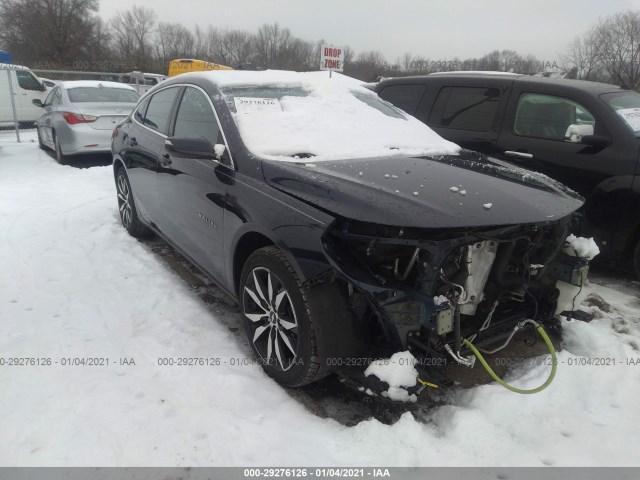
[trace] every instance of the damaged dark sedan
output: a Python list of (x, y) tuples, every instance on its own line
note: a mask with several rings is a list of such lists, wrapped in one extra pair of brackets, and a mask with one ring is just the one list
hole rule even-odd
[(571, 300), (586, 278), (589, 257), (565, 249), (576, 211), (584, 203), (578, 195), (544, 176), (522, 171), (458, 147), (350, 79), (334, 73), (259, 72), (212, 72), (185, 74), (164, 82), (143, 96), (133, 113), (114, 130), (112, 149), (119, 211), (123, 225), (134, 237), (156, 232), (209, 276), (240, 304), (249, 341), (266, 373), (285, 386), (301, 386), (361, 362), (408, 350), (419, 361), (417, 370), (423, 379), (441, 378), (441, 367), (451, 362), (471, 366), (474, 358), (470, 345), (486, 349), (502, 344), (525, 321), (552, 327), (560, 314), (575, 307)]

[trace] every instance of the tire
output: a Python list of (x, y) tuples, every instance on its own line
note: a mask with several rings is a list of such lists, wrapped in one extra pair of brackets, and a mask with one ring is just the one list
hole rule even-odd
[(46, 150), (46, 147), (42, 141), (42, 140), (39, 127), (38, 129), (37, 127), (37, 135), (38, 145), (41, 150)]
[(140, 221), (136, 209), (132, 191), (125, 169), (120, 166), (116, 172), (116, 183), (117, 197), (119, 213), (122, 225), (127, 230), (129, 234), (136, 238), (147, 236), (151, 233), (150, 229)]
[(244, 320), (247, 337), (265, 372), (279, 383), (290, 387), (306, 385), (320, 379), (327, 374), (316, 348), (315, 321), (308, 299), (308, 289), (304, 287), (283, 252), (275, 246), (267, 246), (252, 253), (247, 260), (243, 269), (240, 282), (239, 301)]
[(59, 141), (57, 135), (53, 132), (53, 136), (55, 151), (56, 159), (59, 164), (63, 165), (67, 163), (68, 163), (68, 156), (64, 155), (61, 149)]

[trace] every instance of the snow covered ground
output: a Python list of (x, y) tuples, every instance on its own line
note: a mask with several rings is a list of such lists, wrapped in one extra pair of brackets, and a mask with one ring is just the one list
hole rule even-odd
[[(589, 286), (586, 306), (596, 317), (592, 323), (565, 323), (565, 340), (556, 379), (548, 389), (537, 395), (519, 396), (493, 384), (447, 393), (447, 405), (432, 408), (427, 415), (414, 417), (409, 411), (391, 426), (371, 418), (351, 427), (317, 416), (263, 374), (257, 365), (236, 365), (250, 357), (248, 346), (236, 330), (240, 325), (236, 310), (221, 301), (206, 304), (149, 245), (136, 241), (119, 226), (111, 167), (81, 169), (60, 165), (34, 144), (14, 145), (0, 144), (0, 364), (0, 466), (162, 466), (337, 465), (580, 466), (640, 466), (640, 287), (627, 281), (599, 278)], [(545, 381), (549, 367), (543, 362), (530, 362), (510, 372), (509, 379), (518, 386), (532, 388)], [(159, 366), (158, 359), (182, 357), (212, 359), (210, 366)], [(76, 358), (99, 358), (106, 364), (99, 366), (68, 366)], [(28, 358), (43, 365), (9, 365), (12, 358)], [(588, 364), (590, 358), (608, 359), (609, 365)]]

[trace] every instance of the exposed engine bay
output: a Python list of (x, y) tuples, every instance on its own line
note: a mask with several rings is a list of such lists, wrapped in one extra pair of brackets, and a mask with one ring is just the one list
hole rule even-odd
[(471, 353), (468, 342), (484, 353), (495, 353), (513, 337), (514, 329), (523, 328), (527, 321), (535, 325), (539, 322), (550, 329), (558, 328), (557, 314), (577, 308), (572, 303), (587, 277), (589, 265), (588, 259), (568, 255), (562, 250), (574, 219), (572, 215), (559, 221), (544, 223), (480, 229), (469, 228), (462, 231), (411, 229), (388, 227), (347, 220), (336, 221), (325, 237), (325, 250), (339, 276), (348, 283), (349, 302), (353, 315), (375, 322), (381, 332), (378, 344), (391, 350), (410, 350), (416, 358), (424, 360), (424, 370), (430, 370), (431, 379), (441, 375), (432, 368), (452, 362), (471, 367), (476, 359)]

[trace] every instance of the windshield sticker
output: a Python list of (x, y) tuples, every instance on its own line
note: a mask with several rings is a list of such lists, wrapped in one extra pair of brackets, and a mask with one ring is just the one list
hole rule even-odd
[(627, 123), (634, 131), (640, 131), (640, 108), (629, 108), (623, 109), (616, 111)]
[(279, 100), (275, 98), (264, 98), (242, 97), (233, 97), (237, 113), (250, 113), (268, 111), (282, 111), (282, 109)]

